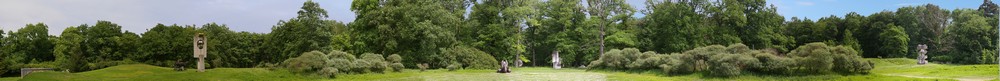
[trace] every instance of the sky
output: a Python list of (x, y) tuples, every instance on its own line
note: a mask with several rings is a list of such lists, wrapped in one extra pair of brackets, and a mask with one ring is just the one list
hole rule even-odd
[[(0, 29), (7, 31), (13, 31), (23, 27), (27, 24), (44, 23), (49, 27), (49, 34), (57, 36), (67, 27), (85, 24), (92, 25), (99, 20), (109, 21), (122, 26), (123, 31), (142, 33), (159, 23), (169, 25), (175, 24), (180, 25), (200, 25), (208, 23), (226, 24), (231, 30), (264, 33), (269, 33), (272, 26), (276, 25), (281, 20), (287, 20), (296, 16), (298, 11), (305, 0), (0, 0)], [(832, 15), (842, 16), (850, 12), (855, 12), (866, 15), (886, 10), (894, 11), (896, 8), (926, 4), (934, 4), (946, 9), (968, 8), (975, 9), (984, 1), (981, 0), (766, 0), (778, 8), (778, 13), (789, 19), (793, 17), (816, 19)], [(349, 22), (354, 21), (355, 13), (350, 10), (351, 0), (315, 0), (331, 17), (326, 19)], [(643, 10), (645, 0), (625, 0), (637, 9)], [(643, 17), (640, 13), (637, 17)]]

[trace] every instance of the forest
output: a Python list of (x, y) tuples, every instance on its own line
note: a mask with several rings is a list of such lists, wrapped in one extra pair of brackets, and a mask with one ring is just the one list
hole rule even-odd
[[(601, 57), (606, 54), (621, 55), (630, 52), (635, 55), (658, 57), (678, 56), (676, 60), (684, 60), (680, 56), (700, 54), (687, 51), (722, 50), (735, 49), (720, 45), (744, 47), (745, 52), (770, 53), (768, 58), (789, 59), (784, 57), (808, 57), (811, 49), (830, 49), (837, 54), (844, 53), (846, 59), (876, 58), (917, 58), (917, 45), (927, 45), (930, 62), (945, 64), (996, 64), (998, 55), (998, 6), (992, 3), (984, 3), (977, 9), (945, 9), (933, 4), (910, 6), (868, 14), (849, 13), (842, 15), (832, 15), (815, 19), (792, 17), (788, 19), (777, 12), (778, 8), (762, 0), (647, 0), (643, 10), (638, 10), (623, 0), (354, 0), (349, 7), (356, 15), (355, 21), (341, 21), (329, 20), (328, 12), (312, 1), (304, 2), (296, 17), (278, 21), (268, 34), (233, 30), (223, 23), (209, 23), (198, 25), (157, 24), (146, 32), (123, 31), (121, 26), (111, 21), (96, 20), (96, 24), (83, 24), (66, 28), (60, 35), (48, 35), (49, 27), (43, 23), (30, 23), (17, 30), (0, 30), (0, 76), (17, 76), (19, 68), (39, 67), (64, 69), (73, 72), (89, 71), (118, 65), (139, 63), (167, 67), (175, 66), (175, 62), (189, 62), (187, 66), (193, 66), (192, 37), (198, 33), (206, 33), (208, 49), (208, 68), (239, 68), (272, 67), (308, 59), (301, 56), (326, 56), (338, 59), (378, 59), (363, 63), (383, 63), (391, 66), (383, 68), (424, 68), (417, 64), (428, 64), (428, 68), (464, 67), (469, 68), (494, 69), (499, 61), (522, 61), (527, 66), (550, 66), (551, 53), (559, 53), (564, 66), (592, 66), (613, 69), (650, 68), (675, 68), (706, 69), (726, 66), (719, 65), (697, 66), (676, 65), (680, 67), (608, 65), (599, 64), (615, 60), (610, 57)], [(852, 67), (824, 67), (833, 71), (854, 72)], [(754, 71), (771, 72), (768, 67), (751, 67)], [(737, 60), (708, 60), (709, 63), (720, 62), (741, 61)], [(728, 55), (715, 55), (698, 58), (722, 58)], [(639, 54), (639, 50), (651, 52), (646, 55)], [(804, 65), (804, 70), (811, 70), (812, 66)], [(382, 54), (392, 58), (387, 61)], [(795, 51), (802, 47), (805, 51)]]

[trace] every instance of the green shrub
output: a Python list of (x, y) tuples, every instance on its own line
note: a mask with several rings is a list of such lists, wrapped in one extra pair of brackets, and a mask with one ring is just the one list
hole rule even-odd
[(451, 64), (446, 67), (448, 70), (449, 71), (454, 71), (461, 68), (461, 64), (457, 63), (453, 63)]
[(680, 64), (674, 65), (673, 68), (675, 70), (670, 72), (677, 73), (691, 73), (699, 71), (704, 68), (704, 61), (696, 58), (695, 59), (695, 55), (689, 54), (671, 54), (672, 55), (670, 56), (676, 60), (683, 62)]
[(797, 62), (798, 67), (802, 67), (806, 71), (812, 72), (815, 74), (821, 74), (821, 72), (825, 72), (830, 70), (833, 65), (833, 56), (830, 50), (826, 44), (822, 43), (810, 43), (803, 46), (797, 48), (789, 53)]
[(352, 54), (345, 52), (337, 50), (334, 50), (330, 52), (328, 56), (329, 56), (329, 59), (344, 59), (350, 61), (356, 60), (356, 57)]
[(763, 73), (782, 74), (788, 74), (792, 73), (791, 68), (795, 61), (790, 58), (777, 56), (771, 53), (757, 52), (759, 53), (754, 53), (754, 57), (756, 57), (761, 63), (761, 64), (753, 68), (757, 69), (755, 71)]
[(389, 69), (388, 64), (390, 64), (384, 61), (370, 61), (371, 65), (370, 64), (369, 71), (371, 71), (377, 73), (384, 73), (388, 67)]
[(633, 48), (615, 49), (606, 52), (596, 60), (590, 62), (588, 69), (605, 69), (628, 70), (660, 70), (664, 73), (668, 73), (672, 74), (677, 73), (682, 74), (700, 72), (707, 72), (709, 75), (716, 76), (726, 77), (739, 75), (745, 72), (755, 72), (767, 74), (780, 74), (784, 75), (791, 74), (796, 70), (805, 71), (810, 71), (803, 74), (822, 74), (828, 72), (857, 73), (867, 73), (872, 67), (872, 63), (864, 61), (855, 50), (845, 46), (831, 47), (821, 43), (811, 43), (800, 47), (790, 52), (788, 57), (778, 55), (776, 51), (750, 49), (748, 46), (741, 44), (733, 44), (728, 46), (714, 45), (696, 48), (680, 53), (662, 54), (658, 54), (654, 52), (647, 52), (639, 53), (639, 50)]
[(425, 69), (429, 68), (429, 65), (425, 63), (420, 63), (422, 64), (416, 64), (416, 65), (420, 70), (421, 72), (427, 70)]
[(442, 54), (445, 55), (445, 59), (443, 60), (442, 64), (451, 65), (455, 64), (449, 62), (456, 62), (460, 64), (464, 64), (464, 66), (456, 66), (460, 68), (464, 67), (468, 69), (494, 69), (499, 68), (498, 62), (494, 57), (489, 54), (474, 48), (470, 48), (461, 46), (457, 46), (457, 47), (448, 48), (446, 49), (442, 49)]
[(834, 65), (833, 71), (834, 71), (847, 74), (862, 73), (866, 73), (872, 68), (870, 64), (863, 59), (857, 52), (853, 51), (853, 49), (849, 47), (841, 46), (836, 46), (838, 47), (833, 47), (831, 51), (836, 56), (834, 60)]
[(681, 60), (679, 58), (683, 54), (673, 53), (668, 55), (663, 55), (655, 58), (659, 58), (659, 61), (657, 67), (664, 73), (669, 73), (676, 72), (681, 64), (685, 63)]
[(330, 65), (330, 67), (336, 68), (342, 72), (342, 73), (346, 73), (347, 71), (351, 71), (355, 66), (354, 62), (350, 61), (346, 59), (331, 59), (329, 63), (333, 65)]
[(392, 67), (393, 71), (396, 72), (400, 72), (404, 69), (404, 65), (401, 63), (393, 63), (389, 66)]
[(391, 55), (390, 55), (386, 58), (388, 62), (393, 63), (401, 63), (402, 61), (401, 55), (400, 57), (398, 54), (393, 54)]
[(366, 73), (370, 72), (369, 69), (371, 65), (371, 63), (369, 61), (365, 60), (354, 60), (354, 64), (353, 62), (354, 67), (350, 70), (352, 70), (352, 72), (357, 73)]
[(326, 62), (327, 62), (326, 58), (327, 56), (321, 52), (315, 51), (310, 51), (312, 52), (307, 52), (302, 54), (298, 57), (293, 58), (285, 60), (282, 64), (284, 64), (286, 68), (294, 72), (312, 72), (317, 71), (323, 68), (328, 66)]
[(837, 72), (847, 74), (862, 73), (866, 73), (872, 68), (872, 64), (866, 61), (862, 58), (858, 52), (850, 47), (842, 46), (828, 46), (822, 43), (810, 43), (796, 49), (789, 53), (798, 63), (799, 67), (805, 68), (803, 70), (812, 72), (816, 72), (816, 74), (823, 74), (820, 72)]
[[(652, 69), (661, 63), (659, 63), (660, 59), (658, 58), (654, 58), (660, 56), (662, 56), (661, 55), (651, 51), (644, 52), (642, 53), (638, 53), (638, 50), (633, 48), (626, 48), (626, 51), (635, 51), (633, 52), (624, 52), (627, 53), (636, 53), (634, 54), (630, 54), (626, 55), (629, 56), (629, 59), (632, 59), (631, 62), (626, 65), (625, 66), (629, 69)], [(627, 50), (629, 49), (634, 49), (632, 50)]]
[(757, 59), (749, 55), (739, 54), (721, 54), (714, 56), (709, 59), (710, 69), (712, 70), (709, 70), (712, 75), (726, 77), (738, 75), (744, 70), (742, 69), (747, 67), (745, 66), (753, 66), (759, 63)]
[(599, 56), (598, 60), (592, 61), (592, 64), (590, 64), (591, 69), (592, 68), (600, 68), (619, 69), (624, 69), (626, 64), (629, 62), (624, 62), (627, 60), (625, 56), (622, 54), (622, 50), (617, 49), (613, 49), (606, 52), (600, 57)]
[(319, 74), (320, 75), (326, 77), (335, 78), (338, 73), (339, 72), (337, 68), (330, 67), (326, 67), (322, 69), (318, 72)]
[(377, 73), (383, 73), (388, 67), (386, 66), (390, 63), (385, 62), (385, 60), (382, 56), (381, 54), (366, 53), (361, 55), (363, 60), (367, 60), (368, 64), (368, 68), (365, 68), (369, 71)]
[[(385, 61), (386, 59), (380, 54), (366, 53), (360, 55), (360, 58), (357, 58), (352, 54), (336, 50), (332, 50), (329, 54), (325, 54), (321, 52), (317, 51), (313, 51), (304, 53), (297, 57), (293, 58), (287, 59), (279, 65), (290, 71), (298, 73), (307, 74), (317, 74), (325, 76), (332, 76), (339, 73), (355, 73), (362, 74), (371, 72), (380, 73), (384, 73), (385, 70), (390, 69), (389, 62)], [(399, 55), (392, 55), (389, 57), (398, 62), (403, 60), (402, 59), (398, 59)]]

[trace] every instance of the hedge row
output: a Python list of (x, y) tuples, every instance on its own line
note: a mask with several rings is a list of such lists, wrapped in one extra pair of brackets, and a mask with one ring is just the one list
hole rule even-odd
[(388, 59), (384, 58), (381, 54), (365, 53), (360, 55), (360, 59), (356, 58), (353, 54), (335, 50), (327, 54), (317, 51), (313, 51), (304, 53), (298, 57), (285, 60), (281, 64), (284, 68), (296, 73), (309, 74), (314, 74), (322, 76), (335, 77), (335, 75), (342, 73), (355, 73), (359, 74), (370, 73), (382, 73), (391, 67), (394, 72), (399, 72), (404, 66), (400, 63), (402, 60), (398, 54), (389, 55)]
[(796, 49), (785, 55), (777, 54), (774, 52), (750, 49), (746, 45), (740, 44), (735, 44), (727, 46), (715, 45), (696, 48), (682, 53), (660, 54), (653, 52), (641, 52), (637, 49), (631, 48), (627, 48), (619, 50), (615, 49), (608, 51), (597, 60), (591, 62), (590, 69), (634, 70), (660, 70), (664, 73), (675, 74), (685, 74), (699, 72), (705, 72), (711, 75), (724, 77), (740, 75), (745, 72), (754, 72), (764, 74), (777, 74), (781, 75), (798, 74), (825, 74), (835, 72), (845, 74), (866, 73), (872, 68), (872, 64), (863, 60), (852, 48), (843, 46), (828, 46), (822, 43), (810, 43)]

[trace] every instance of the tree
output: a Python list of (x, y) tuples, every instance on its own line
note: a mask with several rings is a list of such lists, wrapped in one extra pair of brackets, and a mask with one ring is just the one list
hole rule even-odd
[(200, 28), (196, 29), (201, 32), (205, 33), (209, 41), (208, 42), (207, 46), (209, 50), (207, 52), (210, 58), (207, 59), (213, 67), (253, 67), (259, 63), (263, 63), (268, 61), (258, 60), (254, 59), (265, 59), (266, 55), (257, 55), (262, 54), (266, 51), (259, 50), (264, 45), (259, 43), (264, 41), (262, 39), (262, 34), (247, 32), (235, 32), (229, 29), (226, 25), (222, 25), (214, 23), (203, 24)]
[(18, 69), (23, 68), (22, 65), (33, 62), (51, 61), (55, 59), (54, 55), (52, 53), (54, 45), (50, 39), (48, 35), (47, 25), (40, 23), (34, 24), (28, 24), (24, 27), (16, 31), (12, 31), (7, 34), (10, 37), (3, 38), (5, 46), (0, 46), (1, 53), (0, 62), (4, 67), (0, 67), (0, 74), (10, 74), (14, 73)]
[[(593, 33), (585, 26), (586, 19), (586, 15), (583, 11), (584, 9), (579, 1), (569, 0), (551, 0), (538, 5), (540, 14), (532, 18), (540, 22), (528, 25), (532, 27), (526, 28), (528, 36), (526, 40), (533, 56), (537, 58), (531, 60), (537, 63), (550, 61), (550, 58), (538, 58), (541, 57), (549, 57), (555, 51), (559, 51), (563, 63), (569, 65), (580, 65), (587, 62), (587, 61), (583, 59), (586, 54), (596, 54), (595, 42), (590, 42), (591, 38), (584, 38), (587, 37), (597, 37), (594, 35), (585, 35)], [(590, 53), (584, 53), (589, 51), (594, 50)]]
[(646, 3), (648, 5), (646, 14), (645, 23), (642, 32), (639, 36), (641, 40), (643, 48), (653, 51), (660, 52), (679, 52), (684, 50), (716, 43), (734, 43), (740, 41), (739, 38), (732, 34), (731, 29), (718, 29), (714, 26), (707, 26), (701, 23), (707, 22), (705, 15), (699, 13), (697, 9), (704, 9), (705, 7), (697, 6), (703, 3), (695, 2), (659, 2), (651, 1)]
[(887, 56), (890, 57), (909, 57), (905, 55), (910, 53), (906, 50), (909, 50), (906, 44), (909, 42), (909, 36), (905, 33), (903, 28), (895, 25), (891, 24), (887, 25), (885, 29), (881, 31), (881, 33), (876, 36), (881, 38), (879, 42), (881, 42), (880, 46), (879, 48), (881, 51), (874, 52), (877, 54), (891, 54)]
[(267, 62), (277, 62), (289, 58), (295, 57), (304, 52), (315, 50), (331, 50), (331, 41), (333, 34), (327, 21), (323, 20), (323, 19), (328, 17), (327, 13), (324, 9), (320, 8), (319, 4), (311, 1), (306, 1), (298, 12), (298, 16), (287, 21), (279, 21), (278, 25), (272, 27), (272, 31), (267, 39), (266, 45), (272, 47), (267, 48), (272, 56)]
[(82, 36), (83, 31), (76, 27), (67, 27), (57, 39), (55, 43), (54, 53), (56, 58), (55, 61), (59, 64), (61, 68), (67, 69), (75, 72), (84, 70), (84, 65), (86, 61), (83, 59), (84, 51), (81, 47), (84, 40), (83, 34)]
[[(193, 52), (191, 41), (195, 33), (195, 29), (191, 26), (183, 26), (173, 25), (167, 26), (162, 24), (158, 24), (146, 32), (142, 34), (142, 38), (138, 40), (142, 42), (140, 51), (144, 52), (136, 56), (145, 57), (139, 59), (146, 59), (138, 61), (144, 62), (150, 64), (162, 66), (172, 66), (174, 61), (180, 60), (184, 62), (188, 62), (188, 65), (192, 65), (195, 60), (191, 56)], [(210, 43), (213, 40), (209, 40)]]
[(597, 25), (600, 29), (597, 41), (600, 40), (598, 53), (603, 55), (605, 47), (605, 27), (611, 23), (611, 22), (615, 22), (622, 21), (627, 18), (618, 17), (621, 16), (631, 16), (635, 10), (628, 4), (623, 0), (587, 0), (588, 6), (588, 13), (592, 16), (591, 20), (597, 20)]
[(865, 57), (885, 57), (889, 58), (912, 57), (917, 56), (909, 53), (908, 45), (909, 38), (902, 27), (896, 25), (897, 21), (893, 18), (897, 18), (897, 15), (892, 12), (888, 11), (884, 11), (877, 13), (873, 14), (866, 18), (866, 23), (857, 29), (854, 35), (857, 39), (861, 45), (860, 50), (868, 52), (862, 55)]
[(54, 45), (49, 39), (48, 30), (48, 26), (42, 23), (38, 23), (36, 24), (29, 24), (22, 28), (10, 34), (11, 38), (6, 38), (11, 42), (14, 49), (10, 50), (13, 57), (22, 57), (20, 58), (15, 58), (9, 59), (16, 63), (26, 63), (32, 61), (51, 61), (55, 58), (52, 53)]
[(419, 63), (431, 63), (440, 62), (429, 58), (435, 58), (432, 56), (440, 56), (440, 48), (445, 48), (455, 46), (457, 41), (455, 32), (460, 30), (453, 30), (464, 26), (458, 10), (453, 10), (454, 6), (462, 4), (447, 4), (449, 3), (460, 2), (453, 0), (394, 0), (390, 1), (382, 0), (357, 0), (353, 1), (351, 10), (358, 14), (356, 20), (350, 24), (353, 43), (352, 52), (374, 53), (385, 54), (400, 54), (405, 59), (413, 59), (402, 63), (406, 65), (413, 65)]
[[(529, 24), (528, 21), (532, 21), (529, 17), (536, 14), (535, 6), (538, 1), (532, 0), (482, 0), (482, 3), (476, 3), (472, 8), (469, 18), (470, 22), (466, 22), (472, 27), (465, 27), (464, 29), (454, 30), (459, 34), (460, 34), (458, 39), (472, 46), (492, 54), (497, 59), (506, 60), (508, 59), (513, 60), (521, 57), (514, 57), (519, 54), (523, 53), (525, 49), (525, 45), (520, 42), (525, 39), (522, 33), (523, 28)], [(461, 33), (465, 30), (471, 30), (474, 32)]]
[(981, 12), (969, 9), (955, 9), (951, 15), (953, 20), (946, 32), (946, 35), (940, 40), (944, 50), (940, 51), (946, 54), (931, 55), (931, 61), (943, 61), (947, 63), (972, 64), (979, 63), (983, 63), (983, 60), (979, 58), (984, 55), (982, 51), (996, 49), (996, 40), (991, 40), (996, 38), (997, 34), (992, 32), (996, 32), (996, 27), (989, 25), (987, 17), (983, 17)]

